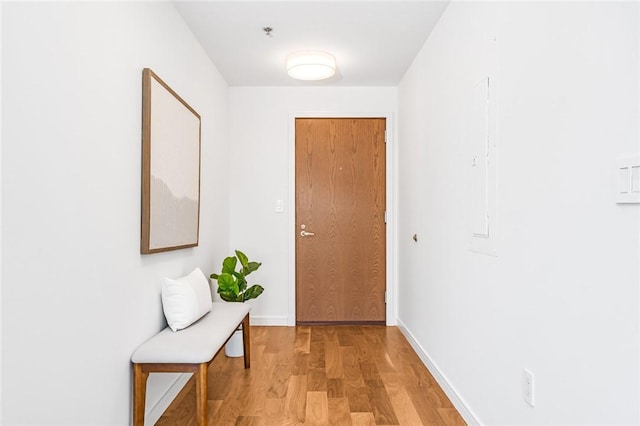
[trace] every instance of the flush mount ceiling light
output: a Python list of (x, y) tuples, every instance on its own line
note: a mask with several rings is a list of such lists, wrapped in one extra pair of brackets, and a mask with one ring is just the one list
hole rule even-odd
[(320, 80), (329, 78), (335, 74), (336, 68), (336, 61), (334, 56), (328, 53), (321, 51), (300, 51), (292, 53), (287, 56), (287, 73), (293, 78), (301, 80)]

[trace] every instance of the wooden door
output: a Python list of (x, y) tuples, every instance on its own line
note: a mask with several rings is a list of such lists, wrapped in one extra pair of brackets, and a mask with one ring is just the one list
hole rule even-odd
[(386, 255), (386, 237), (385, 213), (386, 197), (385, 134), (386, 120), (382, 118), (297, 118), (295, 124), (296, 236), (296, 315), (298, 323), (385, 323)]

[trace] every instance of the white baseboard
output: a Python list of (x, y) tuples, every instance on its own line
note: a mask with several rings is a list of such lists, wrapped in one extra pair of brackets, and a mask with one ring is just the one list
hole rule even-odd
[(190, 373), (181, 373), (156, 404), (145, 413), (145, 426), (154, 426), (171, 403), (186, 384), (193, 374)]
[(399, 318), (397, 321), (398, 327), (406, 338), (437, 382), (468, 425), (480, 426), (482, 424), (464, 400), (458, 393), (447, 378), (429, 356), (417, 341), (413, 335)]
[(287, 326), (288, 324), (286, 316), (251, 316), (251, 325), (262, 326)]

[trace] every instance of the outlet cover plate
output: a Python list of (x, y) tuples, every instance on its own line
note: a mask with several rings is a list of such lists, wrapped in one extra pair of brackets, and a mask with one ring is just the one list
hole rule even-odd
[(534, 390), (534, 376), (532, 372), (524, 368), (523, 373), (523, 397), (525, 401), (528, 404), (533, 407), (535, 405)]

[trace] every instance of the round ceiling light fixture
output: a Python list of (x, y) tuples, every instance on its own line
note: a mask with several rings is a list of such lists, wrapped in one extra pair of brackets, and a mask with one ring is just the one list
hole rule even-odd
[(321, 51), (300, 51), (292, 53), (287, 56), (287, 73), (293, 78), (301, 80), (320, 80), (330, 78), (335, 74), (336, 68), (336, 61), (334, 56), (328, 53)]

